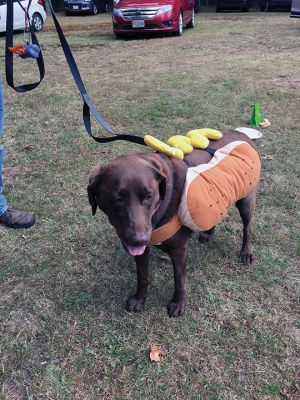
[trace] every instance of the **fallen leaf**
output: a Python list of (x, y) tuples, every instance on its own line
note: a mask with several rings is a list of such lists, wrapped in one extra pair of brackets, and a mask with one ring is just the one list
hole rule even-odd
[(270, 155), (266, 154), (267, 155), (263, 156), (264, 159), (269, 160), (274, 160), (274, 157)]
[(263, 121), (261, 121), (259, 125), (264, 128), (265, 128), (271, 125), (269, 120), (265, 118)]
[(29, 144), (27, 144), (21, 147), (25, 150), (32, 150), (33, 148), (33, 146)]
[(149, 356), (151, 361), (158, 362), (160, 362), (160, 356), (162, 353), (160, 349), (155, 345), (151, 345), (150, 348), (150, 352)]

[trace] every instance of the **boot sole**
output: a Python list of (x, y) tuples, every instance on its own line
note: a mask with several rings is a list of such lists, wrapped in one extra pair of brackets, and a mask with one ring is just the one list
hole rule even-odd
[(34, 218), (34, 220), (25, 224), (12, 224), (0, 221), (0, 225), (1, 224), (9, 228), (16, 229), (26, 229), (31, 227), (35, 224), (36, 220)]

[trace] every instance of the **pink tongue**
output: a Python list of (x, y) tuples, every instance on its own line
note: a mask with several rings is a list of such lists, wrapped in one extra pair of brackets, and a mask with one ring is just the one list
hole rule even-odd
[(141, 246), (137, 247), (129, 246), (126, 245), (126, 247), (130, 255), (135, 256), (142, 255), (144, 253), (146, 246)]

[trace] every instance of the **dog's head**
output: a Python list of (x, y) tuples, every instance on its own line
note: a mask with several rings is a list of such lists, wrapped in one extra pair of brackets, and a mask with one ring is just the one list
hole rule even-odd
[(165, 195), (166, 187), (166, 175), (163, 171), (160, 163), (155, 157), (139, 155), (129, 155), (120, 157), (103, 167), (95, 167), (91, 172), (88, 188), (87, 187), (89, 201), (91, 205), (94, 216), (98, 206), (108, 217), (110, 222), (114, 227), (123, 245), (128, 253), (133, 256), (142, 255), (150, 239), (152, 231), (152, 218), (159, 206)]

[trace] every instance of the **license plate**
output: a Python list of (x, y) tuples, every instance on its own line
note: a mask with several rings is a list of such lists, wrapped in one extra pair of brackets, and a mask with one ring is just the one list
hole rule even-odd
[(75, 10), (78, 10), (79, 8), (79, 6), (75, 5), (77, 6), (73, 6), (74, 11)]
[(132, 27), (135, 28), (144, 28), (145, 26), (145, 21), (143, 20), (133, 20), (132, 23)]

